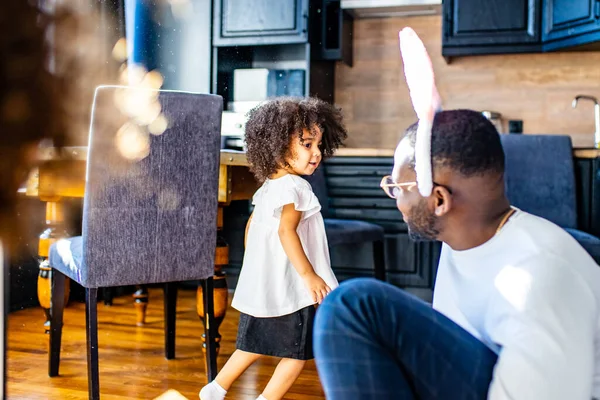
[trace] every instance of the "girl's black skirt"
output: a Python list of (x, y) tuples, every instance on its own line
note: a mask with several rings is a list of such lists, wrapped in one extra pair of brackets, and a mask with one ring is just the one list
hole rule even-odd
[(247, 352), (284, 358), (303, 360), (309, 360), (314, 358), (312, 345), (313, 333), (313, 324), (316, 310), (314, 304), (288, 315), (277, 317), (260, 318), (241, 313), (238, 328), (236, 345), (237, 349)]

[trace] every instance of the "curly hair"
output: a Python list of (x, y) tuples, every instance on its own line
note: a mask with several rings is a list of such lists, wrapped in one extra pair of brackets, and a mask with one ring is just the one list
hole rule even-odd
[[(496, 174), (504, 172), (505, 162), (504, 152), (499, 135), (493, 124), (479, 112), (471, 110), (461, 109), (444, 111), (437, 113), (433, 121), (431, 147), (432, 163), (435, 168), (448, 167), (466, 177), (481, 175), (489, 173)], [(417, 123), (413, 123), (406, 131), (405, 137), (409, 140), (414, 149), (416, 139)], [(414, 156), (410, 163), (414, 169)]]
[(290, 156), (290, 146), (294, 137), (302, 138), (303, 131), (307, 130), (314, 135), (317, 127), (322, 133), (322, 142), (320, 149), (324, 159), (332, 156), (337, 148), (341, 146), (347, 137), (347, 130), (343, 124), (341, 110), (317, 98), (304, 98), (282, 97), (270, 101), (249, 111), (245, 132), (245, 140), (247, 148), (247, 158), (250, 164), (250, 169), (258, 181), (262, 182), (288, 163), (284, 160)]

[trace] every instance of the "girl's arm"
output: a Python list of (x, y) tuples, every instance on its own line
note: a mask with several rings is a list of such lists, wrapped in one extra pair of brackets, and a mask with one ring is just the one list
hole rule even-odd
[(297, 233), (297, 229), (303, 213), (294, 209), (294, 204), (288, 204), (283, 207), (281, 215), (278, 233), (284, 250), (295, 269), (304, 280), (306, 285), (314, 300), (320, 304), (323, 299), (331, 290), (322, 279), (315, 272), (304, 251), (299, 237)]

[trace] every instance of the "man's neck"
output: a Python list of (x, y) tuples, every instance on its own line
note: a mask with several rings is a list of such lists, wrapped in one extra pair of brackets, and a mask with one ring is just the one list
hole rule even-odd
[(452, 249), (457, 251), (466, 250), (477, 247), (485, 243), (495, 236), (497, 230), (505, 216), (510, 212), (511, 208), (508, 199), (504, 198), (499, 200), (496, 204), (490, 204), (478, 210), (477, 207), (466, 208), (464, 212), (458, 215), (452, 220), (447, 223), (443, 232), (439, 239), (449, 245)]

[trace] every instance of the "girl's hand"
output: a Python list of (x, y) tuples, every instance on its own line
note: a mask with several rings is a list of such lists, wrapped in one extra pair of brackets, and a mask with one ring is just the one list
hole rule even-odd
[(314, 273), (310, 273), (303, 277), (306, 286), (313, 300), (319, 304), (321, 303), (327, 294), (331, 292), (331, 290), (329, 287), (320, 276), (313, 272)]
[(331, 290), (323, 280), (323, 279), (316, 274), (305, 253), (297, 231), (303, 212), (296, 210), (294, 204), (290, 203), (285, 205), (282, 211), (278, 233), (283, 248), (294, 268), (303, 279), (313, 301), (320, 304), (326, 296)]

